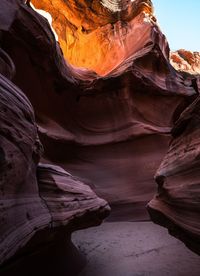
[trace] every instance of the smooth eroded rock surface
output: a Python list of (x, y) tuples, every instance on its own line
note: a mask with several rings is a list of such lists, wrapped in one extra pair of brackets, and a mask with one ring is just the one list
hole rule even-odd
[(49, 12), (53, 20), (52, 24), (58, 36), (59, 41), (65, 57), (69, 62), (75, 66), (86, 68), (94, 71), (101, 76), (106, 74), (116, 68), (120, 63), (134, 54), (140, 55), (141, 44), (150, 42), (151, 30), (150, 32), (151, 25), (145, 23), (145, 20), (153, 22), (152, 7), (150, 0), (140, 1), (101, 1), (97, 0), (93, 1), (85, 1), (87, 0), (76, 1), (72, 0), (66, 1), (61, 0), (57, 1), (41, 0), (43, 1), (33, 0), (32, 2), (36, 8)]
[[(0, 232), (0, 257), (1, 271), (2, 275), (11, 275), (13, 267), (15, 268), (15, 273), (23, 273), (28, 272), (29, 266), (34, 266), (33, 271), (39, 273), (38, 266), (39, 257), (30, 259), (30, 255), (42, 256), (44, 248), (48, 245), (50, 246), (49, 255), (51, 251), (52, 243), (59, 244), (55, 247), (58, 252), (68, 252), (68, 263), (70, 263), (70, 250), (73, 246), (70, 241), (70, 234), (74, 230), (100, 224), (105, 217), (109, 214), (110, 209), (107, 203), (102, 199), (98, 198), (94, 192), (80, 181), (57, 166), (38, 164), (42, 150), (42, 146), (39, 140), (33, 110), (30, 102), (20, 89), (15, 86), (8, 78), (13, 76), (14, 72), (14, 66), (8, 55), (1, 49), (0, 54), (0, 131), (0, 219), (1, 223)], [(48, 270), (54, 269), (58, 264), (55, 260), (55, 263), (50, 264)], [(41, 271), (45, 271), (46, 260), (44, 263), (40, 263)], [(66, 272), (63, 266), (62, 275)], [(62, 240), (62, 247), (59, 246)]]
[[(171, 128), (181, 112), (197, 96), (197, 91), (190, 76), (183, 75), (175, 70), (171, 65), (169, 59), (169, 48), (166, 38), (161, 32), (153, 18), (151, 2), (145, 4), (140, 1), (135, 1), (130, 5), (134, 5), (138, 13), (133, 16), (134, 26), (127, 29), (124, 40), (133, 37), (130, 42), (131, 54), (128, 48), (119, 45), (117, 50), (126, 52), (116, 65), (103, 78), (91, 71), (74, 67), (65, 60), (58, 44), (46, 19), (27, 5), (18, 5), (18, 13), (13, 19), (13, 23), (9, 30), (3, 33), (2, 44), (12, 58), (16, 66), (16, 73), (14, 81), (26, 94), (33, 105), (39, 129), (39, 135), (44, 147), (46, 161), (58, 164), (68, 171), (77, 176), (94, 188), (98, 195), (105, 197), (117, 209), (117, 217), (123, 217), (123, 212), (119, 212), (119, 205), (127, 215), (125, 206), (130, 206), (129, 219), (134, 219), (132, 212), (139, 207), (138, 219), (148, 218), (144, 207), (153, 195), (155, 188), (153, 176), (165, 152), (167, 151)], [(99, 27), (98, 32), (103, 34), (103, 27), (112, 28), (109, 23), (101, 27), (101, 18), (96, 17), (95, 21)], [(82, 14), (76, 12), (76, 2), (71, 10), (78, 21), (83, 20)], [(106, 9), (102, 8), (103, 19), (110, 20), (107, 15), (114, 16), (112, 12)], [(123, 22), (115, 18), (113, 24), (116, 29)], [(123, 37), (121, 31), (116, 31), (118, 40)], [(60, 1), (54, 3), (54, 9), (59, 8)], [(132, 21), (124, 17), (125, 22), (129, 26)], [(87, 52), (91, 59), (96, 57), (88, 50)], [(106, 62), (101, 63), (102, 70), (106, 68)], [(151, 19), (145, 14), (146, 8), (150, 15)], [(138, 30), (145, 30), (144, 36)], [(45, 6), (45, 1), (41, 1), (41, 5)], [(69, 4), (65, 3), (63, 9)], [(138, 172), (142, 169), (142, 174)]]
[(200, 163), (199, 158), (200, 154), (199, 147), (199, 142), (200, 122), (199, 115), (200, 101), (198, 97), (181, 115), (172, 132), (174, 138), (171, 143), (169, 149), (156, 174), (155, 178), (158, 185), (158, 193), (152, 201), (148, 204), (151, 217), (154, 221), (168, 228), (170, 233), (180, 239), (191, 249), (200, 255), (200, 219), (199, 215), (200, 207), (200, 196), (199, 169)]
[[(3, 0), (0, 4), (0, 41), (2, 49), (0, 53), (1, 91), (1, 142), (0, 163), (3, 168), (0, 172), (1, 179), (2, 213), (3, 226), (0, 230), (2, 263), (17, 253), (20, 257), (46, 245), (43, 255), (60, 248), (55, 267), (63, 267), (57, 263), (64, 251), (70, 252), (70, 233), (74, 230), (100, 223), (109, 213), (108, 204), (97, 196), (105, 198), (114, 209), (110, 220), (144, 220), (149, 218), (145, 206), (155, 192), (154, 174), (169, 147), (172, 128), (174, 137), (169, 150), (158, 172), (156, 179), (160, 186), (158, 196), (149, 204), (153, 221), (161, 221), (152, 212), (169, 219), (173, 232), (197, 253), (199, 253), (199, 222), (197, 214), (199, 210), (198, 159), (198, 100), (193, 102), (199, 96), (200, 80), (198, 75), (199, 55), (182, 50), (171, 54), (167, 41), (157, 24), (153, 12), (152, 2), (147, 0), (123, 1), (88, 1), (84, 0), (54, 1), (40, 0), (42, 1)], [(58, 36), (58, 43), (47, 19), (34, 10), (30, 2), (37, 8), (42, 9), (52, 15), (53, 26)], [(41, 147), (37, 132), (44, 147), (44, 154), (41, 161), (52, 165), (39, 165)], [(37, 127), (31, 106), (35, 109)], [(53, 242), (53, 250), (47, 249)], [(26, 94), (32, 105), (23, 94), (21, 90)]]

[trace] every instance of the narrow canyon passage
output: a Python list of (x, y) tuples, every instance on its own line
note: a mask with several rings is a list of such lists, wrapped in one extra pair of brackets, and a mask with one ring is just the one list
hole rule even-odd
[(0, 275), (5, 276), (15, 275), (84, 276), (189, 276), (200, 276), (200, 180), (200, 148), (199, 144), (200, 126), (200, 54), (182, 49), (172, 53), (166, 38), (159, 27), (151, 0), (30, 0), (1, 0), (0, 5), (0, 224)]
[[(64, 169), (74, 175), (78, 176), (80, 180), (87, 184), (101, 197), (107, 200), (113, 210), (107, 220), (132, 221), (136, 221), (149, 220), (149, 216), (147, 211), (146, 206), (156, 192), (156, 188), (153, 176), (167, 150), (169, 139), (168, 137), (161, 137), (157, 135), (151, 135), (151, 136), (124, 142), (107, 145), (80, 147), (76, 149), (71, 148), (66, 151), (66, 158), (62, 158), (62, 163), (58, 163), (59, 157), (57, 157), (57, 164), (63, 166)], [(62, 147), (62, 152), (64, 148)]]

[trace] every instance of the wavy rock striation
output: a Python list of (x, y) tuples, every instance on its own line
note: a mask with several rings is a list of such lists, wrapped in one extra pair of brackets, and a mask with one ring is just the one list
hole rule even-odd
[(148, 24), (144, 20), (150, 21), (154, 19), (151, 14), (152, 8), (150, 0), (137, 1), (123, 0), (88, 1), (84, 0), (76, 1), (72, 0), (68, 1), (61, 0), (57, 1), (41, 0), (43, 1), (33, 0), (32, 2), (36, 8), (49, 12), (53, 20), (52, 24), (58, 36), (59, 41), (65, 57), (70, 63), (76, 66), (86, 68), (93, 71), (102, 76), (110, 72), (120, 64), (124, 60), (140, 52), (140, 43), (144, 42), (148, 43), (150, 33)]
[[(32, 107), (28, 99), (8, 78), (12, 78), (15, 72), (13, 63), (7, 54), (1, 49), (0, 54), (0, 153), (0, 219), (1, 223), (0, 232), (0, 253), (1, 275), (11, 275), (18, 272), (34, 275), (40, 271), (52, 273), (57, 272), (59, 276), (65, 274), (68, 269), (74, 269), (70, 264), (76, 251), (70, 240), (70, 236), (71, 232), (83, 228), (100, 224), (109, 212), (108, 204), (103, 200), (97, 197), (91, 189), (59, 167), (50, 165), (38, 164), (40, 158), (42, 147), (38, 138), (37, 128)], [(68, 259), (64, 259), (68, 251)], [(43, 251), (46, 250), (46, 253), (43, 257)], [(30, 266), (33, 268), (30, 273)], [(62, 256), (62, 261), (58, 259)], [(40, 261), (44, 257), (43, 262)], [(78, 265), (74, 267), (77, 269)]]
[(191, 249), (200, 255), (200, 220), (199, 216), (200, 206), (200, 185), (199, 180), (200, 176), (199, 169), (200, 163), (199, 159), (200, 153), (199, 143), (200, 123), (200, 98), (197, 98), (181, 115), (172, 132), (174, 138), (171, 143), (169, 149), (156, 174), (155, 178), (158, 185), (158, 192), (154, 199), (148, 204), (150, 213), (152, 220), (168, 228), (170, 233), (180, 239)]
[[(35, 110), (40, 138), (44, 147), (44, 160), (59, 165), (89, 185), (101, 196), (108, 200), (113, 208), (112, 220), (143, 220), (148, 218), (145, 209), (146, 203), (151, 199), (155, 191), (154, 174), (167, 150), (170, 139), (171, 130), (184, 109), (192, 103), (199, 93), (199, 78), (186, 72), (177, 71), (170, 63), (170, 50), (166, 39), (157, 25), (153, 12), (152, 2), (147, 0), (123, 1), (88, 1), (84, 0), (74, 1), (35, 0), (31, 1), (35, 7), (50, 13), (52, 17), (53, 26), (58, 36), (58, 43), (48, 21), (31, 7), (28, 1), (8, 1), (2, 0), (0, 6), (4, 8), (9, 6), (5, 16), (1, 17), (0, 29), (2, 34), (0, 39), (2, 47), (12, 59), (16, 68), (16, 73), (12, 81), (23, 90), (30, 100)], [(54, 208), (56, 194), (51, 193), (48, 209)], [(50, 169), (44, 168), (39, 171), (39, 175), (46, 177)], [(60, 179), (60, 169), (55, 169), (55, 174), (50, 179)], [(68, 181), (72, 179), (66, 175)], [(55, 213), (56, 220), (60, 220)]]
[[(91, 35), (97, 28), (100, 35), (104, 33), (104, 28), (111, 30), (113, 25), (116, 32), (116, 39), (119, 43), (122, 36), (128, 47), (118, 44), (117, 51), (122, 54), (119, 60), (117, 55), (113, 56), (112, 70), (107, 70), (106, 56), (101, 62), (101, 67), (104, 71), (104, 78), (91, 70), (75, 67), (70, 64), (64, 59), (60, 48), (46, 19), (35, 11), (30, 6), (23, 4), (18, 4), (18, 12), (13, 18), (13, 24), (3, 33), (2, 46), (8, 52), (15, 64), (16, 70), (14, 81), (26, 94), (33, 105), (39, 129), (39, 134), (45, 150), (45, 157), (49, 162), (56, 163), (94, 188), (98, 195), (108, 200), (113, 205), (113, 218), (128, 219), (143, 219), (148, 217), (144, 206), (151, 198), (155, 190), (153, 175), (167, 150), (171, 128), (181, 112), (197, 95), (192, 79), (176, 71), (169, 62), (169, 48), (165, 37), (157, 26), (152, 11), (151, 1), (135, 1), (122, 10), (119, 18), (109, 10), (101, 7), (101, 16), (97, 17), (86, 12), (98, 11), (98, 6), (91, 9), (86, 9), (89, 2), (78, 6), (77, 1), (70, 1), (66, 2), (56, 1), (51, 12), (53, 19), (55, 10), (60, 8), (61, 2), (65, 11), (73, 12), (73, 16), (68, 18), (78, 24), (83, 21), (94, 26)], [(134, 9), (135, 13), (131, 14), (131, 18), (122, 20), (122, 16), (131, 4)], [(37, 8), (45, 8), (48, 3), (44, 1), (32, 1)], [(95, 60), (96, 55), (88, 49), (84, 52), (90, 56), (85, 58)], [(129, 26), (124, 34), (124, 26), (122, 22)], [(113, 36), (106, 32), (111, 43)], [(84, 21), (82, 15), (84, 10), (86, 13)], [(97, 5), (100, 1), (92, 1)], [(65, 20), (61, 27), (65, 28)], [(114, 17), (112, 24), (108, 23)], [(100, 49), (104, 49), (103, 43)]]

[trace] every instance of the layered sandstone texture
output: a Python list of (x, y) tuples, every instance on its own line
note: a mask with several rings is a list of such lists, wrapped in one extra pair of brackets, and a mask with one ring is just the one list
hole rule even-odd
[(172, 131), (173, 137), (170, 147), (156, 174), (155, 178), (158, 185), (158, 193), (148, 205), (151, 216), (154, 221), (168, 228), (170, 233), (180, 239), (191, 249), (200, 255), (200, 219), (199, 215), (200, 207), (200, 187), (199, 180), (200, 176), (199, 172), (200, 160), (199, 138), (200, 130), (200, 98), (198, 97), (181, 115)]
[[(98, 195), (108, 200), (113, 208), (111, 219), (116, 220), (143, 220), (148, 218), (145, 206), (155, 192), (154, 174), (167, 151), (171, 135), (171, 130), (184, 109), (190, 105), (198, 95), (199, 87), (199, 80), (197, 76), (189, 74), (187, 70), (177, 70), (170, 64), (170, 50), (166, 39), (157, 24), (153, 12), (152, 2), (148, 0), (123, 1), (91, 1), (35, 0), (31, 1), (35, 8), (48, 12), (52, 17), (52, 25), (58, 37), (58, 43), (47, 19), (34, 10), (29, 1), (15, 0), (3, 0), (0, 4), (5, 13), (0, 13), (1, 46), (11, 58), (15, 66), (16, 73), (13, 78), (13, 82), (26, 94), (34, 108), (38, 127), (39, 136), (44, 148), (44, 155), (42, 160), (62, 167), (62, 169), (56, 167), (50, 182), (57, 183), (58, 179), (66, 177), (66, 181), (81, 181), (93, 188)], [(45, 188), (51, 190), (51, 196), (48, 205), (48, 209), (54, 208), (56, 192), (49, 183), (42, 180)], [(52, 168), (43, 166), (36, 171), (41, 179), (48, 176)], [(64, 177), (63, 169), (76, 176), (76, 180), (66, 173)], [(98, 215), (102, 207), (96, 197)], [(62, 215), (55, 214), (56, 220), (62, 221)], [(101, 201), (107, 211), (105, 201)], [(61, 182), (57, 187), (64, 188)], [(65, 211), (61, 207), (64, 216)]]
[(42, 0), (42, 1), (35, 0), (31, 1), (36, 8), (50, 13), (53, 21), (52, 24), (58, 36), (58, 39), (66, 59), (73, 65), (89, 69), (94, 71), (100, 75), (105, 75), (110, 72), (122, 62), (133, 55), (140, 52), (140, 43), (148, 42), (149, 32), (149, 25), (144, 22), (144, 16), (148, 22), (153, 20), (152, 11), (152, 7), (149, 0), (141, 1), (110, 1), (106, 0), (102, 1), (97, 0), (91, 1), (84, 0), (76, 1), (75, 0), (65, 1), (61, 0), (57, 1)]
[[(34, 275), (40, 271), (52, 273), (52, 271), (56, 272), (60, 275), (65, 275), (66, 271), (70, 269), (71, 262), (75, 260), (75, 255), (78, 255), (70, 240), (71, 232), (91, 226), (99, 225), (102, 221), (109, 213), (109, 205), (102, 199), (98, 198), (96, 194), (86, 185), (81, 182), (78, 178), (72, 176), (61, 168), (57, 166), (42, 164), (38, 164), (42, 150), (42, 146), (39, 140), (33, 109), (31, 104), (22, 91), (17, 87), (11, 81), (15, 73), (15, 67), (13, 62), (5, 51), (0, 48), (0, 220), (1, 224), (0, 231), (0, 255), (1, 275), (12, 275), (19, 272)], [(9, 17), (0, 17), (2, 33), (9, 27), (11, 18), (7, 15), (4, 15)], [(9, 7), (9, 11), (14, 19), (16, 14), (14, 8)], [(3, 1), (4, 9), (8, 3)], [(78, 264), (71, 269), (79, 268)]]
[[(36, 8), (43, 9), (51, 13), (54, 27), (60, 41), (62, 37), (56, 28), (60, 18), (53, 14), (58, 10), (65, 11), (74, 15), (66, 16), (74, 24), (84, 25), (84, 28), (92, 28), (91, 32), (81, 34), (76, 43), (81, 43), (82, 35), (90, 41), (90, 45), (95, 49), (98, 44), (94, 38), (90, 38), (90, 34), (98, 33), (97, 37), (105, 41), (110, 40), (110, 47), (117, 45), (117, 54), (97, 60), (98, 51), (92, 52), (89, 47), (85, 50), (86, 60), (93, 60), (96, 67), (90, 68), (86, 65), (74, 64), (68, 57), (64, 58), (65, 50), (62, 45), (57, 42), (47, 20), (30, 6), (19, 2), (15, 4), (17, 8), (12, 25), (3, 33), (2, 46), (8, 53), (16, 65), (16, 74), (13, 80), (26, 94), (34, 107), (40, 138), (44, 147), (44, 157), (47, 161), (61, 166), (72, 174), (77, 176), (92, 187), (100, 196), (108, 200), (113, 207), (113, 218), (130, 219), (143, 219), (148, 217), (145, 208), (146, 203), (151, 199), (155, 191), (155, 186), (153, 177), (168, 147), (170, 130), (181, 111), (196, 97), (197, 92), (193, 83), (193, 77), (183, 75), (175, 70), (169, 62), (169, 49), (167, 41), (157, 25), (155, 20), (151, 1), (126, 1), (125, 8), (116, 12), (107, 8), (98, 1), (93, 1), (93, 8), (89, 7), (90, 2), (68, 1), (55, 1), (53, 6), (47, 1), (32, 1)], [(58, 25), (63, 28), (65, 35), (69, 24), (64, 21)], [(109, 54), (114, 53), (114, 49), (105, 51)], [(113, 44), (113, 27), (116, 35)], [(92, 15), (95, 12), (103, 15), (99, 16)], [(80, 55), (77, 50), (72, 56)], [(104, 70), (103, 74), (94, 68)], [(103, 52), (105, 44), (100, 44)], [(106, 37), (103, 28), (107, 28)], [(70, 51), (75, 51), (74, 45)], [(108, 65), (113, 68), (108, 69)]]

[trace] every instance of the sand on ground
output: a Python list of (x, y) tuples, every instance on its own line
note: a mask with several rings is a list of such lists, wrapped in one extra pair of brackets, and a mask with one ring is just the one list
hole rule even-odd
[(183, 243), (169, 235), (166, 229), (156, 225), (151, 222), (105, 222), (101, 226), (75, 232), (72, 237), (73, 241), (79, 249), (87, 258), (87, 264), (83, 271), (78, 276), (168, 276), (200, 276), (200, 257), (187, 249)]

